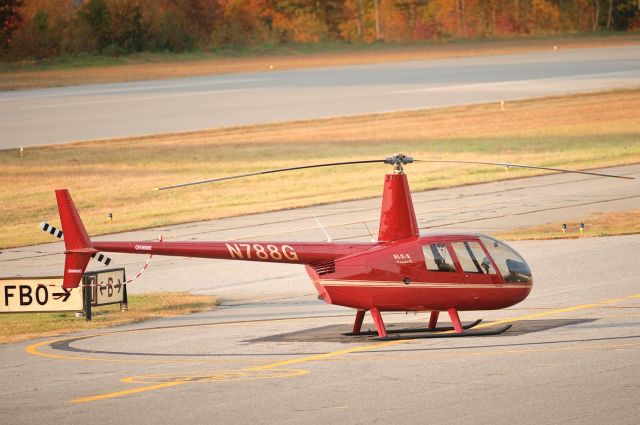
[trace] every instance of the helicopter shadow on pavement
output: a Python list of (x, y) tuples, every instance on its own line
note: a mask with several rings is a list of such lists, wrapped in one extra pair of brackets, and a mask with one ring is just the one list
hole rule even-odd
[[(363, 335), (351, 335), (351, 326), (343, 324), (329, 325), (297, 331), (242, 341), (246, 343), (273, 342), (326, 342), (361, 343), (375, 339), (376, 335), (367, 334)], [(547, 319), (545, 320), (525, 320), (515, 322), (511, 328), (503, 334), (494, 337), (509, 336), (516, 336), (568, 326), (590, 323), (599, 319)], [(418, 322), (411, 323), (389, 324), (387, 328), (388, 336), (394, 336), (394, 331), (409, 328), (424, 328), (426, 323)], [(376, 331), (372, 324), (364, 324), (362, 331), (366, 333)], [(426, 333), (402, 333), (408, 339), (414, 339), (418, 336)], [(444, 322), (442, 326), (448, 326)]]

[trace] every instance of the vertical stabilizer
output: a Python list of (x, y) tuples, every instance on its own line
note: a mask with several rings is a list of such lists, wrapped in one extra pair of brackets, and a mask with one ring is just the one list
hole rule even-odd
[(402, 173), (390, 174), (385, 175), (378, 240), (385, 242), (393, 241), (419, 235), (419, 231), (407, 178), (405, 174), (401, 172)]
[(64, 240), (66, 249), (63, 287), (68, 288), (74, 288), (78, 286), (92, 254), (96, 252), (91, 246), (89, 237), (69, 193), (65, 188), (61, 190), (56, 190), (56, 195), (58, 207), (62, 228), (64, 232)]
[(56, 190), (56, 195), (61, 224), (65, 236), (64, 239), (66, 250), (85, 248), (89, 247), (89, 237), (80, 218), (76, 208), (67, 189)]

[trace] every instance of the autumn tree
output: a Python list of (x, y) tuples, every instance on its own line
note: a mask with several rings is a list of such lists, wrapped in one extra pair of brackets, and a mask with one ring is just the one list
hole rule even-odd
[(21, 9), (24, 4), (24, 0), (3, 0), (0, 4), (0, 54), (6, 53), (8, 47), (10, 43), (12, 35), (16, 30), (22, 20)]
[(515, 35), (556, 34), (607, 29), (621, 31), (640, 28), (640, 0), (153, 0), (0, 0), (0, 53), (4, 58), (19, 59), (83, 53), (120, 54), (142, 51), (179, 51), (199, 49), (204, 50), (265, 44), (314, 43), (331, 41), (356, 43), (416, 41), (434, 39), (480, 37), (499, 37)]

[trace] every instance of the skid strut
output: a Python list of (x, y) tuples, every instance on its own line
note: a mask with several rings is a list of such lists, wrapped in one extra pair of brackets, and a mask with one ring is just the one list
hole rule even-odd
[(361, 330), (362, 325), (366, 310), (358, 310), (356, 316), (353, 327), (352, 334), (359, 334)]
[(453, 308), (450, 308), (447, 310), (450, 317), (450, 319), (456, 333), (463, 333), (463, 328), (458, 315), (457, 309)]
[(387, 332), (379, 310), (377, 308), (373, 308), (370, 310), (373, 318), (376, 329), (377, 329), (378, 335), (380, 338), (384, 338), (387, 336)]
[(428, 329), (432, 330), (436, 328), (437, 323), (440, 311), (432, 311), (430, 315), (429, 326), (428, 324)]

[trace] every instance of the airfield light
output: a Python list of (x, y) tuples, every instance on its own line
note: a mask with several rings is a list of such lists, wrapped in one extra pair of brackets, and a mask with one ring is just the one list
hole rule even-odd
[(562, 231), (563, 235), (565, 232), (566, 234), (567, 226), (566, 224), (562, 224)]
[(113, 215), (110, 211), (107, 216), (108, 216), (109, 223), (112, 224), (113, 216)]
[(583, 234), (585, 226), (584, 223), (580, 223), (579, 228), (581, 234)]

